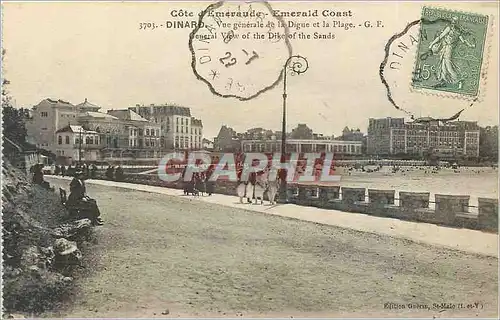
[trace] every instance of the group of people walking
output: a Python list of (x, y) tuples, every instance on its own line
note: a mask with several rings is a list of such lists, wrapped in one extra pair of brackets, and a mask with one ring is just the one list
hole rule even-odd
[(121, 166), (117, 166), (115, 169), (115, 166), (109, 165), (107, 169), (106, 170), (105, 175), (108, 180), (123, 181), (124, 179), (124, 171), (122, 167)]
[(55, 175), (68, 176), (72, 176), (78, 171), (82, 171), (86, 176), (90, 178), (94, 178), (96, 177), (98, 168), (97, 168), (96, 164), (92, 164), (84, 163), (83, 164), (77, 163), (74, 167), (70, 164), (67, 168), (65, 165), (56, 165), (55, 168), (54, 173)]
[(210, 196), (213, 194), (215, 186), (215, 182), (209, 181), (215, 169), (213, 166), (210, 166), (206, 172), (194, 172), (189, 182), (185, 180), (187, 170), (187, 166), (183, 169), (182, 176), (182, 180), (184, 183), (184, 194), (193, 194), (193, 195), (201, 193), (206, 193)]

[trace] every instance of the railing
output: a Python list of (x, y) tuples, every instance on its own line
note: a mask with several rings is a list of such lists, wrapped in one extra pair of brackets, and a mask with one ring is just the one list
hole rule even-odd
[[(399, 192), (399, 197), (395, 196), (396, 190), (385, 190), (371, 189), (359, 188), (332, 186), (296, 185), (289, 186), (289, 198), (292, 203), (302, 205), (311, 206), (390, 217), (408, 220), (413, 220), (459, 227), (498, 231), (498, 200), (489, 198), (478, 198), (478, 206), (469, 204), (470, 195), (456, 195), (434, 194), (434, 201), (430, 200), (430, 192)], [(476, 208), (475, 212), (471, 212), (470, 208)]]
[[(396, 190), (386, 190), (333, 186), (306, 184), (289, 184), (287, 188), (289, 202), (299, 205), (366, 214), (376, 216), (431, 223), (441, 225), (498, 232), (498, 199), (478, 197), (478, 206), (470, 205), (470, 195), (453, 195), (435, 194), (432, 201), (430, 192), (399, 192), (396, 198)], [(142, 184), (178, 189), (182, 189), (184, 185), (183, 181), (166, 182), (159, 179), (157, 174), (137, 174), (125, 173), (123, 182)], [(216, 181), (214, 188), (214, 193), (230, 195), (236, 195), (237, 182), (229, 181)], [(469, 208), (476, 208), (478, 212), (470, 212)], [(103, 174), (99, 174), (97, 178), (105, 179)], [(265, 194), (265, 200), (269, 200)], [(429, 204), (433, 204), (433, 209)]]

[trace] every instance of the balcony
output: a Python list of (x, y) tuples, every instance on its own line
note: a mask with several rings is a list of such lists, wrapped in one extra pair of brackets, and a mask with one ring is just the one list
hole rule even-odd
[(80, 147), (83, 150), (90, 150), (101, 149), (105, 146), (104, 145), (98, 144), (81, 144), (83, 145), (78, 144), (74, 144), (73, 147), (73, 148), (78, 150)]

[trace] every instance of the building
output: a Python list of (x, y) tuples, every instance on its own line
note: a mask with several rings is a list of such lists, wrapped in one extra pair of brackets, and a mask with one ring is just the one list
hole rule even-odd
[(199, 149), (202, 147), (203, 133), (203, 128), (202, 121), (191, 116), (190, 108), (167, 104), (163, 105), (156, 105), (152, 104), (148, 106), (138, 105), (129, 108), (144, 118), (150, 121), (160, 125), (160, 147), (166, 150), (176, 150)]
[(121, 124), (120, 126), (121, 130), (118, 134), (118, 147), (112, 146), (107, 148), (111, 153), (125, 149), (128, 157), (138, 157), (145, 158), (154, 157), (152, 158), (160, 157), (161, 145), (161, 128), (160, 124), (149, 121), (142, 117), (140, 115), (129, 109), (123, 109), (121, 110), (108, 110), (108, 114), (115, 117), (120, 120)]
[(17, 143), (8, 138), (4, 134), (3, 139), (3, 148), (2, 152), (5, 157), (9, 160), (12, 165), (19, 169), (28, 173), (30, 168), (35, 164), (39, 162), (39, 152), (35, 146), (25, 142)]
[(309, 128), (306, 124), (298, 124), (296, 128), (292, 129), (291, 133), (290, 134), (290, 138), (295, 139), (313, 139), (313, 134), (314, 136), (313, 130)]
[(202, 136), (203, 126), (202, 121), (193, 117), (191, 119), (191, 129), (190, 141), (191, 149), (200, 150), (198, 149), (203, 149), (203, 134)]
[(234, 129), (225, 125), (222, 125), (217, 136), (214, 139), (214, 151), (225, 152), (236, 152), (240, 151), (241, 143), (238, 135)]
[[(281, 152), (282, 132), (269, 130), (262, 128), (252, 128), (243, 133), (237, 133), (231, 128), (223, 125), (220, 130), (218, 135), (214, 140), (214, 150), (224, 152)], [(354, 156), (362, 153), (362, 141), (349, 141), (335, 140), (333, 136), (326, 136), (322, 134), (315, 133), (304, 124), (300, 124), (287, 135), (286, 144), (286, 148), (287, 152), (297, 152), (301, 153), (318, 152), (333, 152), (333, 154)]]
[[(330, 139), (286, 139), (286, 148), (287, 152), (309, 153), (310, 152), (331, 152), (338, 155), (348, 155), (353, 156), (362, 154), (362, 141), (346, 141)], [(273, 139), (269, 140), (241, 140), (241, 149), (245, 152), (281, 152), (281, 139)]]
[(203, 138), (202, 144), (202, 148), (205, 150), (212, 151), (214, 150), (214, 143), (211, 141), (207, 139)]
[(98, 132), (84, 129), (81, 125), (68, 125), (55, 132), (57, 144), (55, 152), (58, 158), (59, 162), (65, 162), (69, 164), (75, 161), (95, 161), (100, 159), (100, 137)]
[[(30, 118), (26, 122), (28, 141), (34, 144), (38, 147), (54, 153), (57, 157), (75, 161), (80, 157), (75, 154), (73, 126), (80, 126), (86, 134), (92, 135), (96, 134), (99, 139), (93, 139), (91, 143), (83, 142), (84, 156), (86, 160), (137, 158), (155, 158), (160, 157), (161, 147), (161, 125), (143, 118), (133, 111), (128, 109), (118, 110), (111, 110), (106, 113), (100, 112), (100, 107), (91, 103), (86, 99), (82, 103), (75, 105), (62, 100), (45, 99), (32, 108)], [(69, 143), (65, 142), (68, 135)]]
[(59, 129), (67, 125), (77, 124), (78, 120), (77, 118), (79, 113), (77, 107), (70, 103), (62, 100), (45, 99), (32, 108), (31, 117), (30, 119), (26, 121), (27, 136), (28, 142), (33, 144), (38, 148), (45, 149), (55, 153), (56, 140), (54, 133)]
[(423, 157), (430, 154), (433, 154), (443, 158), (455, 158), (460, 157), (475, 158), (479, 156), (479, 127), (476, 122), (466, 121), (457, 121), (445, 123), (440, 123), (431, 119), (425, 122), (409, 122), (405, 123), (403, 118), (383, 118), (381, 119), (369, 119), (367, 147), (368, 154), (381, 156), (394, 155), (410, 155), (416, 157)]
[(339, 137), (340, 140), (349, 141), (363, 141), (364, 135), (365, 134), (361, 132), (359, 128), (355, 129), (349, 129), (347, 126), (343, 129), (341, 137)]

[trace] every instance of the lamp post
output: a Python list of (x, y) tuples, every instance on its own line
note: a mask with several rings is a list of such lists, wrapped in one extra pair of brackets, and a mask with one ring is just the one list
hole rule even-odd
[(80, 126), (79, 133), (79, 143), (78, 162), (81, 166), (81, 161), (82, 145), (82, 129)]
[[(283, 164), (286, 160), (286, 113), (287, 91), (287, 77), (288, 71), (293, 76), (301, 74), (307, 71), (308, 67), (308, 61), (303, 57), (298, 55), (294, 55), (289, 57), (286, 61), (283, 68), (283, 95), (282, 126), (281, 149), (281, 161)], [(283, 203), (287, 203), (287, 184), (286, 177), (283, 173), (281, 183), (280, 198)]]

